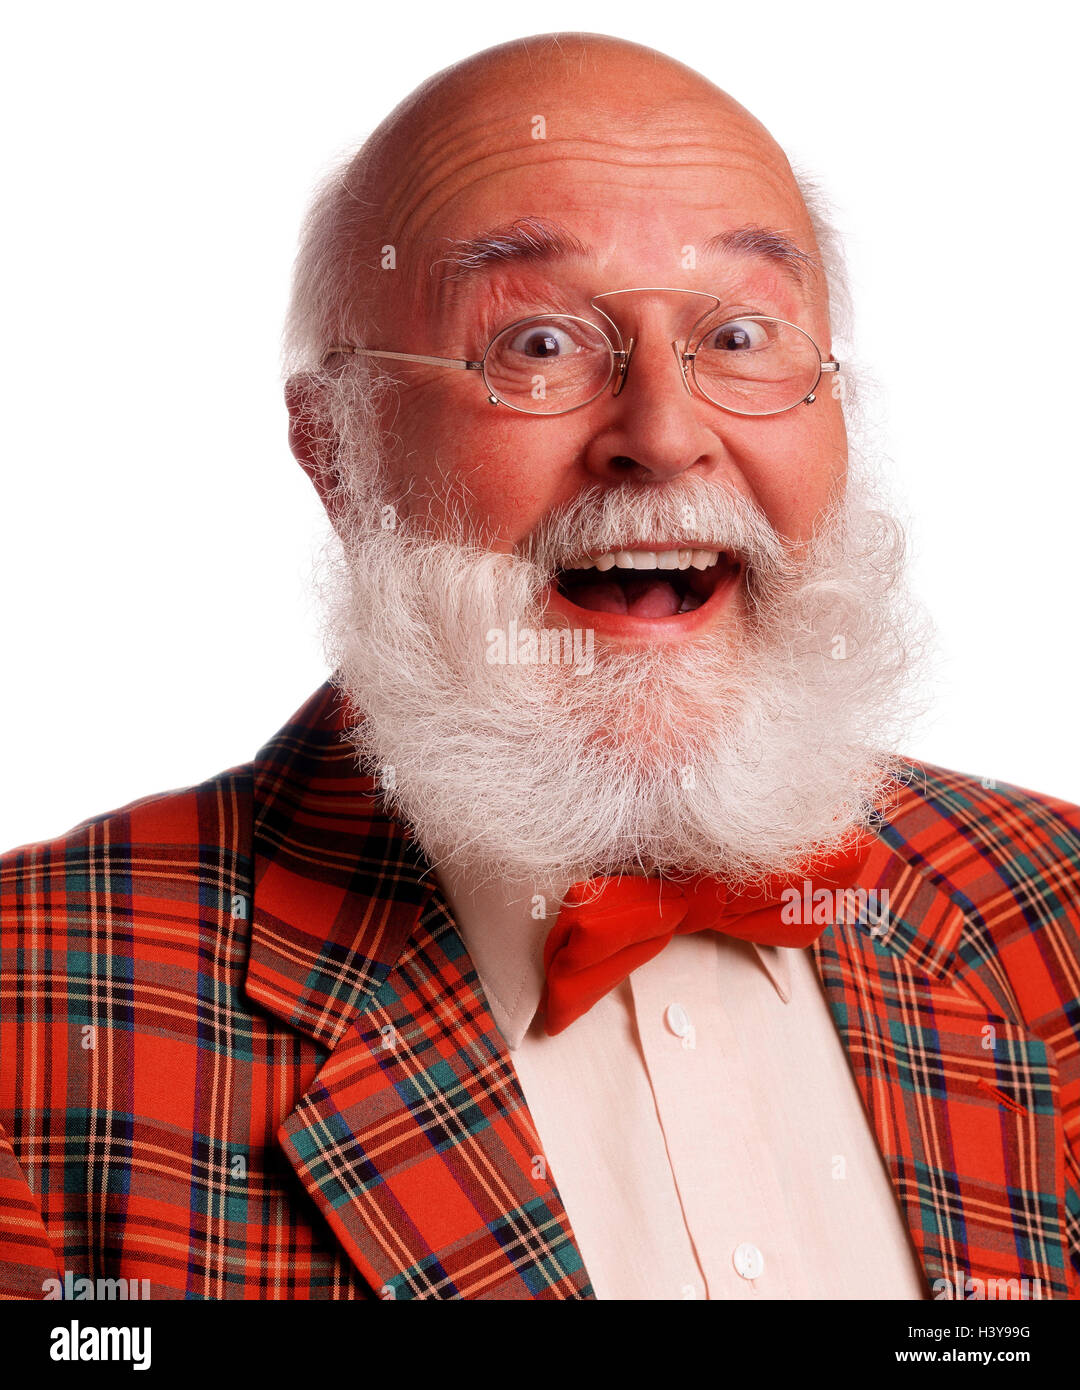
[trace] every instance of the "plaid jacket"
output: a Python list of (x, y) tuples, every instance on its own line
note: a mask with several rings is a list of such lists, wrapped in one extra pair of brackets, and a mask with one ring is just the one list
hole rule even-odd
[[(372, 782), (356, 773), (335, 691), (325, 684), (253, 760), (195, 787), (153, 796), (85, 822), (60, 839), (11, 850), (0, 864), (0, 1293), (42, 1299), (49, 1277), (148, 1279), (151, 1298), (593, 1298), (588, 1275), (552, 1177), (511, 1062), (448, 907), (406, 831), (377, 808)], [(969, 1280), (1028, 1279), (1027, 1297), (1080, 1297), (1080, 811), (1059, 801), (918, 766), (875, 842), (864, 884), (890, 891), (888, 930), (830, 925), (813, 949), (819, 976), (931, 1290), (940, 1278), (971, 1294)]]

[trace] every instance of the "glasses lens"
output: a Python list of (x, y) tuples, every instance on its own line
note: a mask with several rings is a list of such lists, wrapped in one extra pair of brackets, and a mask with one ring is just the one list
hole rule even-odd
[(485, 353), (483, 375), (490, 392), (502, 402), (518, 410), (540, 414), (558, 414), (589, 402), (602, 392), (612, 376), (614, 361), (609, 341), (595, 325), (574, 316), (550, 315), (519, 321), (498, 334)]
[(774, 414), (793, 407), (813, 391), (820, 377), (821, 359), (814, 341), (803, 331), (777, 319), (753, 315), (725, 320), (709, 327), (695, 349), (694, 372), (699, 389), (715, 403), (736, 412), (751, 415)]

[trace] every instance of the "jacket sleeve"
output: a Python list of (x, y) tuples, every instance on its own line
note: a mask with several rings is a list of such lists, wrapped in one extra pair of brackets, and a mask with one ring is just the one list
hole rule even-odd
[(20, 1168), (5, 1130), (0, 1123), (0, 1299), (39, 1300), (45, 1297), (45, 1280), (63, 1278), (62, 1270), (50, 1242), (37, 1201)]

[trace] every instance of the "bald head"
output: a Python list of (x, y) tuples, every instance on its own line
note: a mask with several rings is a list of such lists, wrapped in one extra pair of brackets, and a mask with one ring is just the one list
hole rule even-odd
[(421, 85), (375, 131), (359, 159), (363, 193), (381, 205), (388, 233), (421, 235), (453, 213), (453, 203), (474, 192), (477, 182), (498, 184), (501, 175), (526, 166), (540, 179), (551, 161), (618, 160), (641, 169), (643, 187), (658, 160), (700, 161), (702, 140), (730, 149), (733, 157), (748, 161), (779, 184), (791, 181), (786, 158), (763, 126), (733, 99), (696, 72), (654, 50), (604, 35), (542, 35), (489, 49), (439, 73)]
[[(649, 283), (670, 283), (697, 243), (741, 226), (762, 227), (788, 241), (809, 268), (828, 262), (832, 248), (818, 245), (826, 230), (773, 137), (744, 107), (697, 72), (654, 50), (601, 34), (551, 34), (513, 41), (481, 52), (427, 79), (387, 116), (348, 165), (329, 179), (311, 211), (298, 260), (288, 335), (290, 368), (312, 367), (328, 346), (394, 330), (438, 311), (448, 254), (520, 224), (557, 222), (582, 243), (579, 213), (604, 210), (603, 234), (586, 245), (601, 276), (608, 265), (618, 280), (620, 244), (634, 227), (636, 264), (661, 276)], [(715, 224), (699, 239), (678, 212), (715, 210)], [(827, 294), (824, 274), (814, 288), (822, 299)]]

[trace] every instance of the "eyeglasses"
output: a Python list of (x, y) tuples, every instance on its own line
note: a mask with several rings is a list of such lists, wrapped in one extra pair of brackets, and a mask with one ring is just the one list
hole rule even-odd
[(499, 328), (478, 361), (351, 346), (334, 346), (323, 355), (322, 363), (341, 353), (480, 372), (491, 405), (502, 404), (521, 413), (552, 416), (565, 414), (595, 401), (614, 379), (613, 396), (618, 396), (624, 387), (635, 344), (633, 336), (624, 343), (619, 329), (597, 300), (638, 292), (691, 294), (711, 301), (710, 307), (694, 322), (684, 340), (671, 343), (686, 391), (692, 395), (691, 379), (702, 396), (725, 411), (745, 416), (771, 416), (814, 401), (822, 374), (840, 372), (841, 362), (823, 358), (815, 340), (802, 328), (778, 318), (756, 314), (723, 315), (719, 298), (701, 291), (646, 287), (605, 292), (590, 298), (590, 306), (606, 323), (606, 328), (583, 317), (560, 313), (536, 313)]

